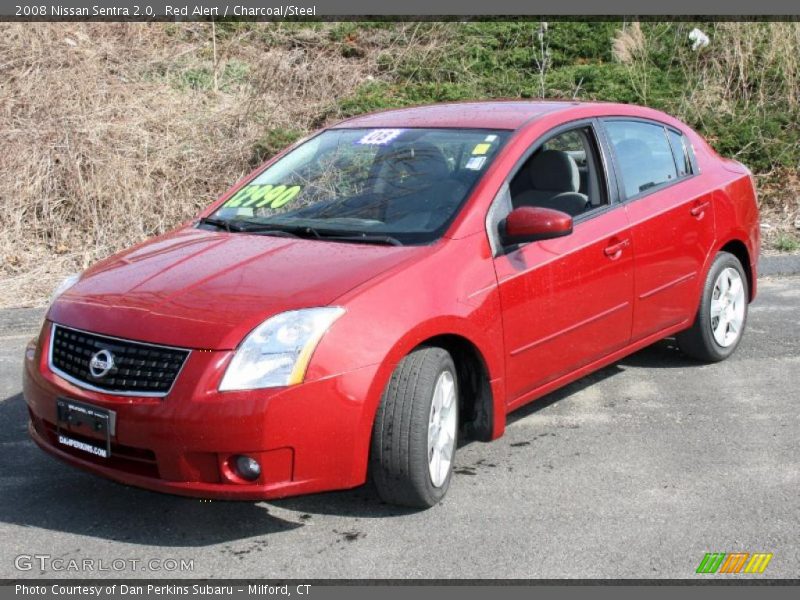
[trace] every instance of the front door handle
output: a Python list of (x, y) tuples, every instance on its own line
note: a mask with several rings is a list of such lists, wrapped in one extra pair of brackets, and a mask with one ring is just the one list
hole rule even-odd
[(630, 245), (630, 239), (623, 239), (625, 240), (616, 241), (609, 244), (604, 250), (605, 255), (612, 259), (617, 259), (622, 253), (623, 249)]
[(702, 218), (705, 211), (710, 205), (710, 201), (703, 201), (694, 206), (690, 211), (691, 215), (697, 218)]

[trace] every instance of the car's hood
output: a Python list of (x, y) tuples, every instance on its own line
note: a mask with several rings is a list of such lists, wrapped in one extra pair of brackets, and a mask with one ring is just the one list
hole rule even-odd
[(152, 240), (105, 260), (86, 272), (80, 281), (59, 298), (50, 309), (48, 318), (56, 323), (103, 334), (189, 348), (214, 349), (234, 349), (247, 333), (269, 316), (291, 309), (327, 305), (343, 294), (392, 267), (425, 251), (425, 247), (400, 247), (339, 243), (311, 240), (184, 229)]

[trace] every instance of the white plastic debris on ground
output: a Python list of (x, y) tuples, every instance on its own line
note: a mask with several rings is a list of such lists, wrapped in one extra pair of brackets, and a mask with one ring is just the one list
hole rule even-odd
[(688, 35), (689, 39), (692, 43), (692, 50), (695, 51), (708, 46), (710, 41), (708, 36), (698, 28), (694, 28)]

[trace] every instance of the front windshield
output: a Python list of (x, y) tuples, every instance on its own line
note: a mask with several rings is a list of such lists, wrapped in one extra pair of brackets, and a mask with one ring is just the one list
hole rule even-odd
[(313, 232), (316, 237), (375, 239), (390, 239), (402, 244), (425, 243), (438, 239), (453, 219), (474, 185), (491, 162), (508, 136), (508, 131), (453, 129), (361, 129), (329, 129), (291, 151), (232, 196), (210, 217), (222, 223), (246, 224), (249, 230), (277, 230)]

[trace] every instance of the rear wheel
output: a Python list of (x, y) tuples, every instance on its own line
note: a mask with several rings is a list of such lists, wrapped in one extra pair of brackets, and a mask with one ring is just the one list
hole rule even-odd
[(456, 446), (458, 425), (458, 384), (455, 366), (449, 352), (437, 347), (425, 347), (414, 351), (399, 363), (383, 395), (373, 429), (370, 468), (379, 495), (386, 502), (420, 508), (432, 507), (446, 495), (451, 479)]
[(747, 280), (744, 270), (738, 258), (728, 252), (720, 252), (715, 259), (709, 271), (704, 287), (700, 306), (693, 327), (677, 335), (678, 345), (684, 353), (699, 360), (710, 362), (718, 362), (730, 356), (739, 344), (747, 321), (749, 292)]

